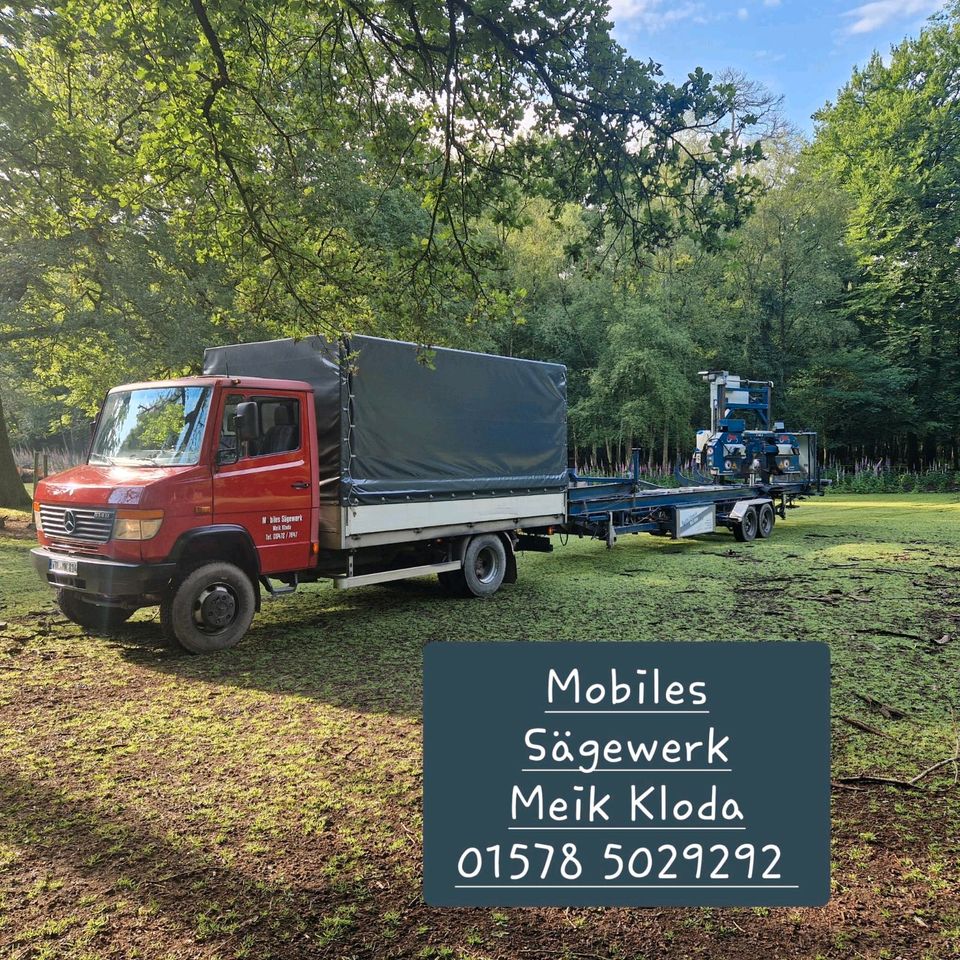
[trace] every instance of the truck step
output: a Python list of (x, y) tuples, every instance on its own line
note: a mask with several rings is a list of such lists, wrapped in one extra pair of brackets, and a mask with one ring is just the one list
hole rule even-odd
[(260, 577), (260, 582), (271, 598), (276, 598), (294, 593), (297, 589), (300, 581), (295, 573), (290, 582), (283, 586), (277, 587), (272, 584), (269, 577), (263, 576)]
[(333, 580), (335, 588), (342, 589), (388, 582), (409, 578), (455, 571), (461, 569), (462, 565), (461, 561), (456, 560), (435, 564), (430, 564), (359, 575), (338, 577)]

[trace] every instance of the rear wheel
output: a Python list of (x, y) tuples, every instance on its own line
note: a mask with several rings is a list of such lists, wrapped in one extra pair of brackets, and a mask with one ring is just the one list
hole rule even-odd
[(493, 595), (502, 585), (507, 569), (507, 553), (502, 540), (496, 535), (487, 534), (477, 536), (471, 539), (465, 550), (462, 569), (438, 575), (441, 585), (451, 593), (481, 598)]
[(758, 521), (757, 536), (761, 538), (768, 538), (772, 535), (775, 524), (775, 513), (772, 504), (766, 503), (760, 507), (758, 515)]
[(214, 652), (234, 647), (242, 638), (251, 624), (255, 610), (256, 598), (252, 582), (240, 568), (230, 563), (218, 562), (203, 565), (186, 575), (162, 601), (160, 611), (162, 629), (168, 638), (177, 642), (189, 651), (196, 654)]
[(757, 535), (758, 527), (758, 515), (755, 507), (749, 507), (744, 514), (740, 522), (733, 527), (733, 531), (736, 539), (741, 542), (749, 542), (754, 540)]
[(102, 605), (91, 602), (75, 591), (60, 588), (57, 592), (57, 600), (60, 611), (71, 621), (90, 630), (101, 632), (111, 632), (122, 626), (135, 611), (131, 608), (126, 608)]

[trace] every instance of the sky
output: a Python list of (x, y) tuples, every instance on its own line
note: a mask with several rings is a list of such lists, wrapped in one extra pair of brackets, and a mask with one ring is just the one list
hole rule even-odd
[(730, 0), (611, 0), (611, 16), (615, 24), (614, 36), (636, 59), (661, 62), (666, 79), (679, 83), (697, 65), (714, 74), (729, 66), (742, 71), (784, 98), (783, 110), (789, 120), (807, 136), (814, 130), (811, 116), (847, 82), (854, 66), (865, 63), (874, 50), (884, 53), (908, 36), (916, 36), (930, 14), (946, 5), (943, 0)]

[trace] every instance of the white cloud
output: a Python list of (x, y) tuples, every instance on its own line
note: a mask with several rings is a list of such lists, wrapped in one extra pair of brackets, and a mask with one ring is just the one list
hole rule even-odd
[(673, 23), (693, 17), (700, 11), (702, 4), (693, 0), (618, 0), (610, 0), (610, 16), (617, 26), (639, 25), (651, 32), (661, 29)]
[(747, 20), (749, 16), (749, 12), (746, 7), (740, 7), (737, 11), (737, 17), (742, 21)]
[(843, 16), (852, 20), (844, 32), (850, 35), (870, 33), (883, 27), (891, 22), (905, 17), (929, 15), (944, 5), (945, 0), (872, 0), (845, 12)]

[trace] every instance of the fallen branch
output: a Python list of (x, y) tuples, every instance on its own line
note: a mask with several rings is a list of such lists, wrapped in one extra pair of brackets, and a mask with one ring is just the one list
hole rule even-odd
[(834, 778), (836, 784), (841, 785), (864, 783), (877, 784), (912, 790), (921, 790), (912, 780), (904, 780), (872, 775), (859, 775)]
[(954, 752), (952, 756), (941, 759), (932, 764), (910, 779), (900, 779), (867, 774), (834, 778), (834, 782), (839, 786), (847, 784), (868, 783), (877, 784), (910, 790), (920, 790), (919, 783), (932, 773), (952, 763), (955, 767), (954, 786), (960, 779), (960, 735), (958, 735)]
[(879, 628), (857, 628), (853, 632), (859, 634), (876, 635), (906, 638), (921, 641), (925, 639), (921, 636), (913, 633)]
[(908, 718), (909, 714), (905, 711), (899, 708), (886, 704), (870, 695), (855, 692), (855, 695), (869, 706), (878, 710), (883, 715), (889, 719), (903, 719)]
[(839, 719), (864, 732), (885, 737), (890, 736), (883, 731), (865, 722), (859, 720), (855, 718), (843, 715), (839, 715)]

